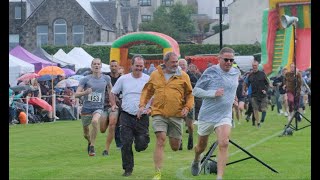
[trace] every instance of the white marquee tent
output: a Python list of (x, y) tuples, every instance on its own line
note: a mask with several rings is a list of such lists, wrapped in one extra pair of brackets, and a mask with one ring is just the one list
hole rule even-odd
[(24, 61), (10, 54), (9, 55), (9, 82), (11, 86), (15, 86), (17, 83), (17, 78), (21, 76), (21, 75), (26, 73), (35, 72), (35, 68), (34, 65)]
[(76, 65), (75, 66), (75, 71), (79, 70), (78, 69), (86, 67), (86, 64), (84, 64), (80, 61), (74, 57), (67, 54), (61, 49), (59, 49), (53, 56), (53, 57), (61, 60), (68, 63)]
[[(91, 63), (94, 58), (83, 49), (84, 48), (79, 47), (75, 47), (67, 54), (73, 57), (75, 58), (73, 59), (77, 59), (77, 61), (89, 68), (91, 67)], [(102, 72), (110, 72), (110, 65), (108, 65), (104, 63), (102, 63)]]

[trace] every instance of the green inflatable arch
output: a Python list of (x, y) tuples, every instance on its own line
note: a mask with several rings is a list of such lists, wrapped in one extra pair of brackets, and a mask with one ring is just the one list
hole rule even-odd
[[(110, 58), (110, 60), (116, 60), (120, 62), (121, 59), (125, 59), (126, 58), (122, 58), (123, 54), (121, 53), (121, 49), (127, 50), (131, 46), (139, 44), (148, 42), (149, 43), (157, 44), (163, 48), (163, 54), (167, 53), (168, 52), (174, 52), (180, 57), (179, 45), (178, 44), (174, 39), (167, 35), (161, 33), (155, 32), (134, 32), (136, 33), (132, 33), (122, 36), (115, 41), (113, 43), (111, 47)], [(127, 55), (124, 56), (127, 57)]]

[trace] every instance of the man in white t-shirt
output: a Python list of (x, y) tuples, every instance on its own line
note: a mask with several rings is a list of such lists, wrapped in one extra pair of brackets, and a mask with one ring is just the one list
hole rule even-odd
[[(144, 68), (144, 61), (143, 56), (137, 55), (132, 58), (132, 72), (121, 76), (116, 82), (110, 92), (114, 94), (113, 98), (122, 91), (122, 100), (120, 118), (120, 137), (122, 144), (121, 152), (122, 156), (122, 166), (125, 171), (122, 176), (130, 176), (132, 173), (134, 165), (134, 158), (132, 149), (132, 145), (134, 142), (135, 150), (138, 152), (143, 151), (147, 148), (150, 141), (149, 132), (149, 111), (145, 111), (143, 115), (139, 118), (137, 117), (137, 113), (139, 109), (139, 103), (142, 90), (145, 85), (149, 79), (149, 75), (142, 73)], [(111, 109), (119, 108), (115, 105)]]

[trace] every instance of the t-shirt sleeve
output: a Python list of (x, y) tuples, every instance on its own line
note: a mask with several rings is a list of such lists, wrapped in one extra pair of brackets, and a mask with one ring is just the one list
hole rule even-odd
[(77, 85), (83, 88), (85, 87), (87, 81), (88, 81), (87, 77), (82, 78), (79, 82), (79, 85)]
[(109, 75), (104, 75), (104, 77), (107, 82), (107, 84), (111, 83), (111, 79)]
[(119, 77), (119, 78), (116, 82), (112, 88), (111, 92), (114, 94), (119, 94), (122, 90), (122, 84), (124, 76), (123, 76)]

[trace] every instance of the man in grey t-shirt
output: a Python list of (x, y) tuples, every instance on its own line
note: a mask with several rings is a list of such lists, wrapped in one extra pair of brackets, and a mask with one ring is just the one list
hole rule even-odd
[[(97, 58), (92, 60), (91, 67), (92, 73), (86, 76), (80, 80), (79, 85), (75, 94), (75, 97), (78, 98), (84, 96), (83, 106), (81, 113), (81, 121), (82, 119), (84, 137), (88, 142), (88, 152), (89, 156), (95, 156), (95, 151), (94, 147), (98, 130), (99, 124), (99, 119), (104, 120), (107, 118), (100, 118), (105, 115), (103, 112), (105, 96), (106, 87), (108, 88), (108, 92), (110, 92), (112, 88), (111, 81), (110, 77), (101, 73), (101, 69), (102, 65), (101, 63), (101, 59)], [(112, 105), (116, 103), (112, 100), (115, 98), (109, 98)], [(92, 129), (90, 133), (89, 127), (90, 123), (92, 125)], [(109, 96), (113, 96), (110, 93), (109, 94)]]

